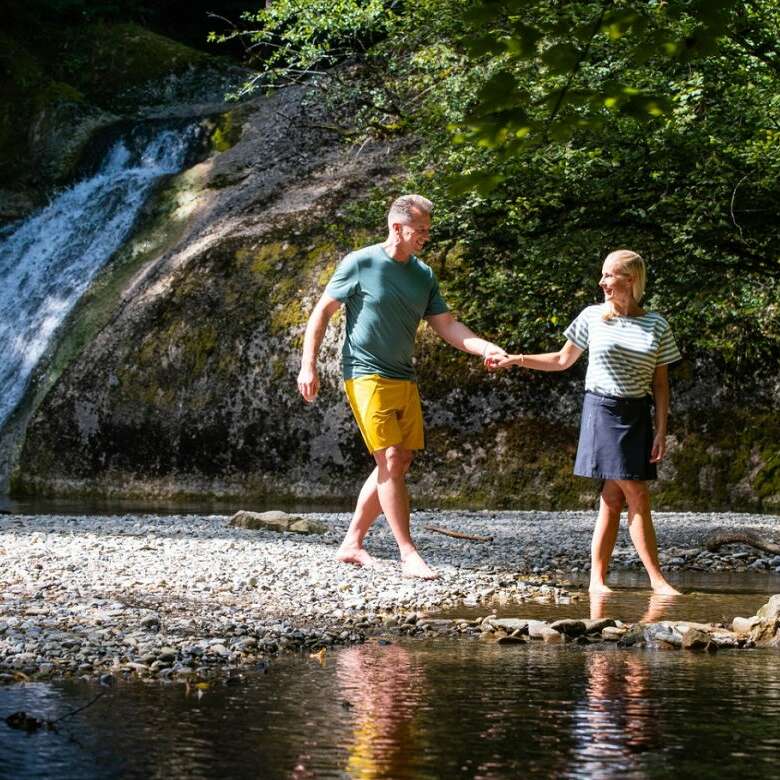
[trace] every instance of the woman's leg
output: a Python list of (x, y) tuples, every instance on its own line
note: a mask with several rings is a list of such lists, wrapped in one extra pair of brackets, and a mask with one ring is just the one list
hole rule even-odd
[(601, 491), (599, 512), (593, 534), (591, 550), (591, 570), (589, 591), (593, 593), (605, 593), (611, 590), (606, 583), (607, 572), (609, 563), (615, 544), (619, 527), (620, 514), (624, 503), (625, 497), (617, 482), (613, 480), (606, 480)]
[(649, 575), (653, 592), (660, 595), (680, 595), (680, 593), (667, 582), (660, 568), (658, 557), (656, 537), (651, 516), (649, 490), (646, 481), (622, 480), (618, 483), (626, 498), (628, 506), (628, 524), (632, 541)]

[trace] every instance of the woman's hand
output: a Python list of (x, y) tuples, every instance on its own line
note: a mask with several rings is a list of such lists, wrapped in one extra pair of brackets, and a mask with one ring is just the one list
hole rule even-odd
[(665, 434), (656, 434), (653, 441), (650, 460), (651, 463), (658, 463), (664, 458), (667, 449), (666, 444), (666, 438)]
[(486, 356), (484, 363), (488, 370), (495, 370), (504, 368), (508, 368), (519, 362), (520, 356), (516, 355), (494, 355)]

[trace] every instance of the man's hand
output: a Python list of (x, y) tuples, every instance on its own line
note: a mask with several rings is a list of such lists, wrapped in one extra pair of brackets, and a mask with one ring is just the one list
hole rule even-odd
[(490, 342), (483, 352), (483, 361), (485, 368), (489, 371), (495, 371), (499, 366), (499, 361), (503, 360), (507, 358), (507, 353), (500, 347)]
[(656, 434), (653, 441), (650, 460), (651, 463), (658, 463), (663, 459), (666, 453), (666, 436), (661, 434)]
[(515, 365), (517, 361), (517, 356), (513, 355), (496, 355), (485, 358), (485, 367), (490, 371), (495, 371), (501, 369), (508, 369)]
[(308, 367), (302, 367), (297, 378), (297, 384), (299, 391), (306, 402), (313, 402), (317, 397), (319, 389), (319, 381), (316, 367), (312, 368)]

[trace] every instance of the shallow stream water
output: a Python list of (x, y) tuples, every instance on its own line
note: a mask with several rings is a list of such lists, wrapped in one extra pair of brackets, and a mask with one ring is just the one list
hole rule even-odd
[(103, 696), (82, 712), (61, 722), (58, 731), (27, 734), (9, 728), (0, 719), (0, 778), (11, 780), (48, 777), (90, 780), (101, 778), (494, 778), (541, 777), (587, 778), (726, 777), (741, 774), (767, 778), (780, 776), (780, 652), (773, 650), (722, 651), (715, 655), (675, 651), (619, 649), (612, 645), (495, 645), (473, 640), (406, 641), (388, 644), (377, 642), (327, 652), (322, 664), (307, 655), (273, 659), (267, 670), (248, 670), (237, 680), (213, 682), (204, 690), (179, 684), (121, 682), (109, 689), (79, 680), (14, 685), (0, 689), (0, 718), (21, 709), (39, 718), (55, 719), (87, 703), (102, 690)]
[[(649, 623), (670, 620), (730, 624), (735, 616), (750, 617), (767, 601), (769, 596), (780, 592), (780, 576), (774, 573), (734, 572), (674, 572), (669, 577), (670, 581), (686, 595), (678, 597), (656, 597), (649, 591), (645, 573), (633, 570), (610, 572), (609, 582), (614, 592), (599, 596), (591, 596), (584, 590), (587, 586), (587, 580), (570, 580), (573, 598), (557, 604), (544, 600), (519, 603), (495, 601), (489, 604), (472, 607), (458, 607), (431, 614), (434, 618), (476, 618), (491, 613), (503, 618), (512, 617), (552, 621), (563, 618), (613, 618), (628, 623), (642, 622)], [(578, 592), (575, 587), (584, 588)]]

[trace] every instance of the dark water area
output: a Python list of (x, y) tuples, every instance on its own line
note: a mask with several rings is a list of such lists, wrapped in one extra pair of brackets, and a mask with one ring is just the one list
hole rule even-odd
[(189, 500), (160, 500), (89, 498), (68, 499), (58, 498), (43, 498), (15, 499), (0, 495), (0, 512), (25, 515), (98, 515), (102, 516), (131, 515), (231, 515), (240, 510), (257, 511), (280, 510), (290, 512), (310, 513), (321, 512), (347, 512), (354, 510), (354, 501), (313, 502), (284, 499), (230, 499), (209, 501), (201, 499)]
[[(8, 728), (0, 719), (0, 778), (11, 780), (48, 777), (81, 779), (116, 778), (495, 778), (541, 777), (586, 778), (726, 777), (730, 776), (777, 777), (780, 773), (780, 652), (767, 650), (724, 651), (713, 656), (680, 651), (621, 650), (611, 645), (588, 646), (558, 645), (499, 646), (472, 640), (384, 644), (374, 643), (328, 652), (322, 665), (307, 656), (273, 660), (267, 672), (248, 672), (238, 686), (219, 682), (202, 691), (179, 684), (119, 683), (89, 708), (62, 722), (60, 731), (26, 734)], [(0, 689), (0, 717), (21, 709), (52, 720), (88, 702), (100, 688), (82, 681), (14, 685)]]

